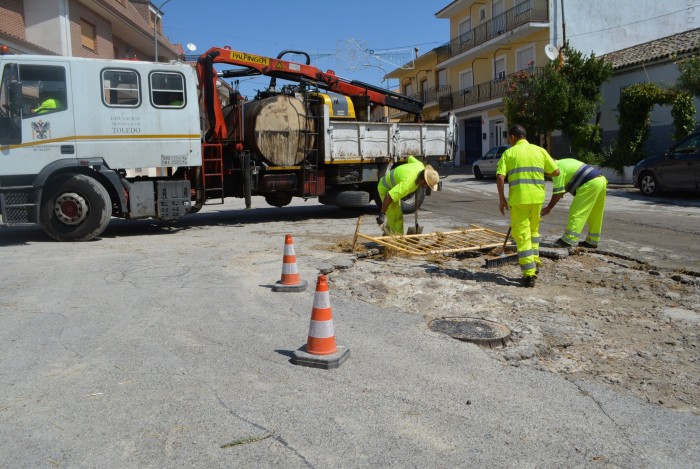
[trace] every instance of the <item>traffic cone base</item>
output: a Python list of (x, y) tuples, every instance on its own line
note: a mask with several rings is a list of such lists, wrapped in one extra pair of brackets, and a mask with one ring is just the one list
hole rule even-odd
[(342, 346), (336, 346), (337, 351), (335, 353), (328, 355), (320, 355), (308, 353), (306, 344), (299, 349), (293, 352), (291, 362), (296, 365), (326, 369), (338, 368), (348, 357), (350, 351), (348, 347)]
[(301, 280), (296, 261), (296, 257), (291, 235), (287, 234), (285, 237), (282, 272), (281, 279), (273, 285), (272, 290), (276, 292), (296, 292), (305, 291), (307, 285), (307, 281)]
[(325, 275), (319, 273), (314, 299), (308, 335), (307, 344), (292, 354), (291, 363), (299, 365), (327, 369), (336, 368), (346, 360), (349, 355), (349, 348), (336, 345), (332, 317), (327, 280)]

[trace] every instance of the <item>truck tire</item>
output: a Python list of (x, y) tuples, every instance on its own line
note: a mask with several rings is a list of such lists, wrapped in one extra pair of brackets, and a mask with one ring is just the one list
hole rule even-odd
[(291, 203), (293, 197), (291, 193), (281, 192), (270, 194), (265, 195), (265, 200), (269, 205), (277, 207), (283, 207)]
[(319, 202), (326, 205), (334, 205), (343, 208), (359, 208), (368, 205), (370, 201), (370, 196), (368, 192), (362, 191), (351, 191), (347, 191), (331, 192), (319, 197)]
[(401, 206), (403, 214), (409, 214), (413, 213), (422, 206), (426, 196), (426, 191), (425, 187), (420, 187), (417, 189), (418, 197), (418, 205), (416, 208), (416, 202), (415, 193), (412, 193), (405, 197), (401, 201)]
[(55, 240), (62, 241), (88, 241), (100, 235), (108, 226), (111, 216), (111, 200), (107, 191), (99, 182), (88, 176), (80, 174), (69, 174), (49, 182), (44, 189), (40, 214), (40, 223), (46, 233)]

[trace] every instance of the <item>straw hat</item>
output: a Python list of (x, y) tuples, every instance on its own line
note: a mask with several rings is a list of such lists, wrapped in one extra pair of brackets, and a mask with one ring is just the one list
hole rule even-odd
[(425, 166), (424, 173), (424, 178), (427, 184), (432, 191), (437, 191), (438, 187), (439, 179), (439, 173), (429, 164)]

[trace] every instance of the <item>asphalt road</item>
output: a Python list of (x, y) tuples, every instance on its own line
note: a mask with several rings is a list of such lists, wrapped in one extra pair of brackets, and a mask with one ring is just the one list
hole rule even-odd
[[(662, 197), (651, 198), (644, 196), (632, 186), (620, 185), (608, 185), (603, 231), (600, 249), (619, 252), (652, 262), (656, 265), (668, 268), (688, 269), (700, 273), (700, 193), (666, 194)], [(472, 223), (506, 227), (509, 223), (508, 213), (504, 218), (498, 211), (498, 199), (495, 179), (475, 180), (468, 170), (455, 169), (450, 175), (444, 191), (426, 199), (424, 210), (432, 212), (438, 217), (449, 219), (454, 226), (464, 226)], [(560, 237), (566, 224), (568, 210), (572, 197), (567, 193), (551, 213), (542, 219), (541, 234), (550, 242)], [(551, 182), (546, 182), (547, 201), (551, 195)]]
[[(102, 238), (88, 243), (56, 243), (35, 227), (0, 231), (0, 468), (123, 467), (357, 468), (362, 467), (698, 467), (700, 418), (618, 395), (610, 389), (541, 372), (502, 365), (477, 347), (429, 330), (421, 315), (390, 308), (383, 310), (354, 299), (331, 299), (337, 342), (350, 348), (350, 358), (335, 371), (292, 366), (289, 356), (306, 342), (318, 270), (347, 263), (353, 256), (333, 250), (333, 245), (351, 240), (358, 214), (375, 210), (345, 211), (300, 201), (282, 209), (268, 208), (257, 198), (253, 210), (242, 210), (242, 201), (231, 201), (175, 223), (113, 220)], [(481, 182), (473, 189), (466, 177), (455, 175), (445, 182), (445, 191), (430, 198), (420, 219), (435, 230), (463, 223), (507, 223), (488, 194), (493, 185)], [(280, 278), (284, 234), (293, 233), (300, 274), (311, 286), (302, 293), (274, 293), (270, 287)], [(642, 243), (663, 260), (673, 244), (656, 247), (653, 238)], [(683, 215), (697, 232), (698, 207)], [(633, 247), (634, 241), (616, 239), (610, 229), (610, 242)], [(428, 261), (419, 261), (415, 268), (432, 268)], [(556, 218), (551, 218), (551, 235), (556, 237)]]

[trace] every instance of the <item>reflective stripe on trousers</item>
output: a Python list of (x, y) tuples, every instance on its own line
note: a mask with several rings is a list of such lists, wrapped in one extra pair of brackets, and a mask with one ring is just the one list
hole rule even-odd
[(603, 176), (592, 179), (578, 188), (571, 204), (566, 229), (561, 238), (566, 242), (572, 245), (576, 245), (586, 224), (588, 224), (588, 234), (585, 240), (592, 245), (597, 246), (601, 237), (607, 187), (607, 180)]
[(540, 238), (539, 231), (540, 216), (541, 204), (510, 205), (511, 225), (511, 232), (516, 243), (518, 254), (518, 260), (523, 276), (536, 276), (537, 267), (540, 263), (539, 254), (539, 242)]
[[(401, 200), (393, 201), (388, 207), (385, 213), (386, 217), (386, 226), (389, 231), (394, 234), (403, 234), (403, 215), (401, 207)], [(390, 188), (385, 188), (381, 184), (378, 189), (378, 190), (382, 204)]]

